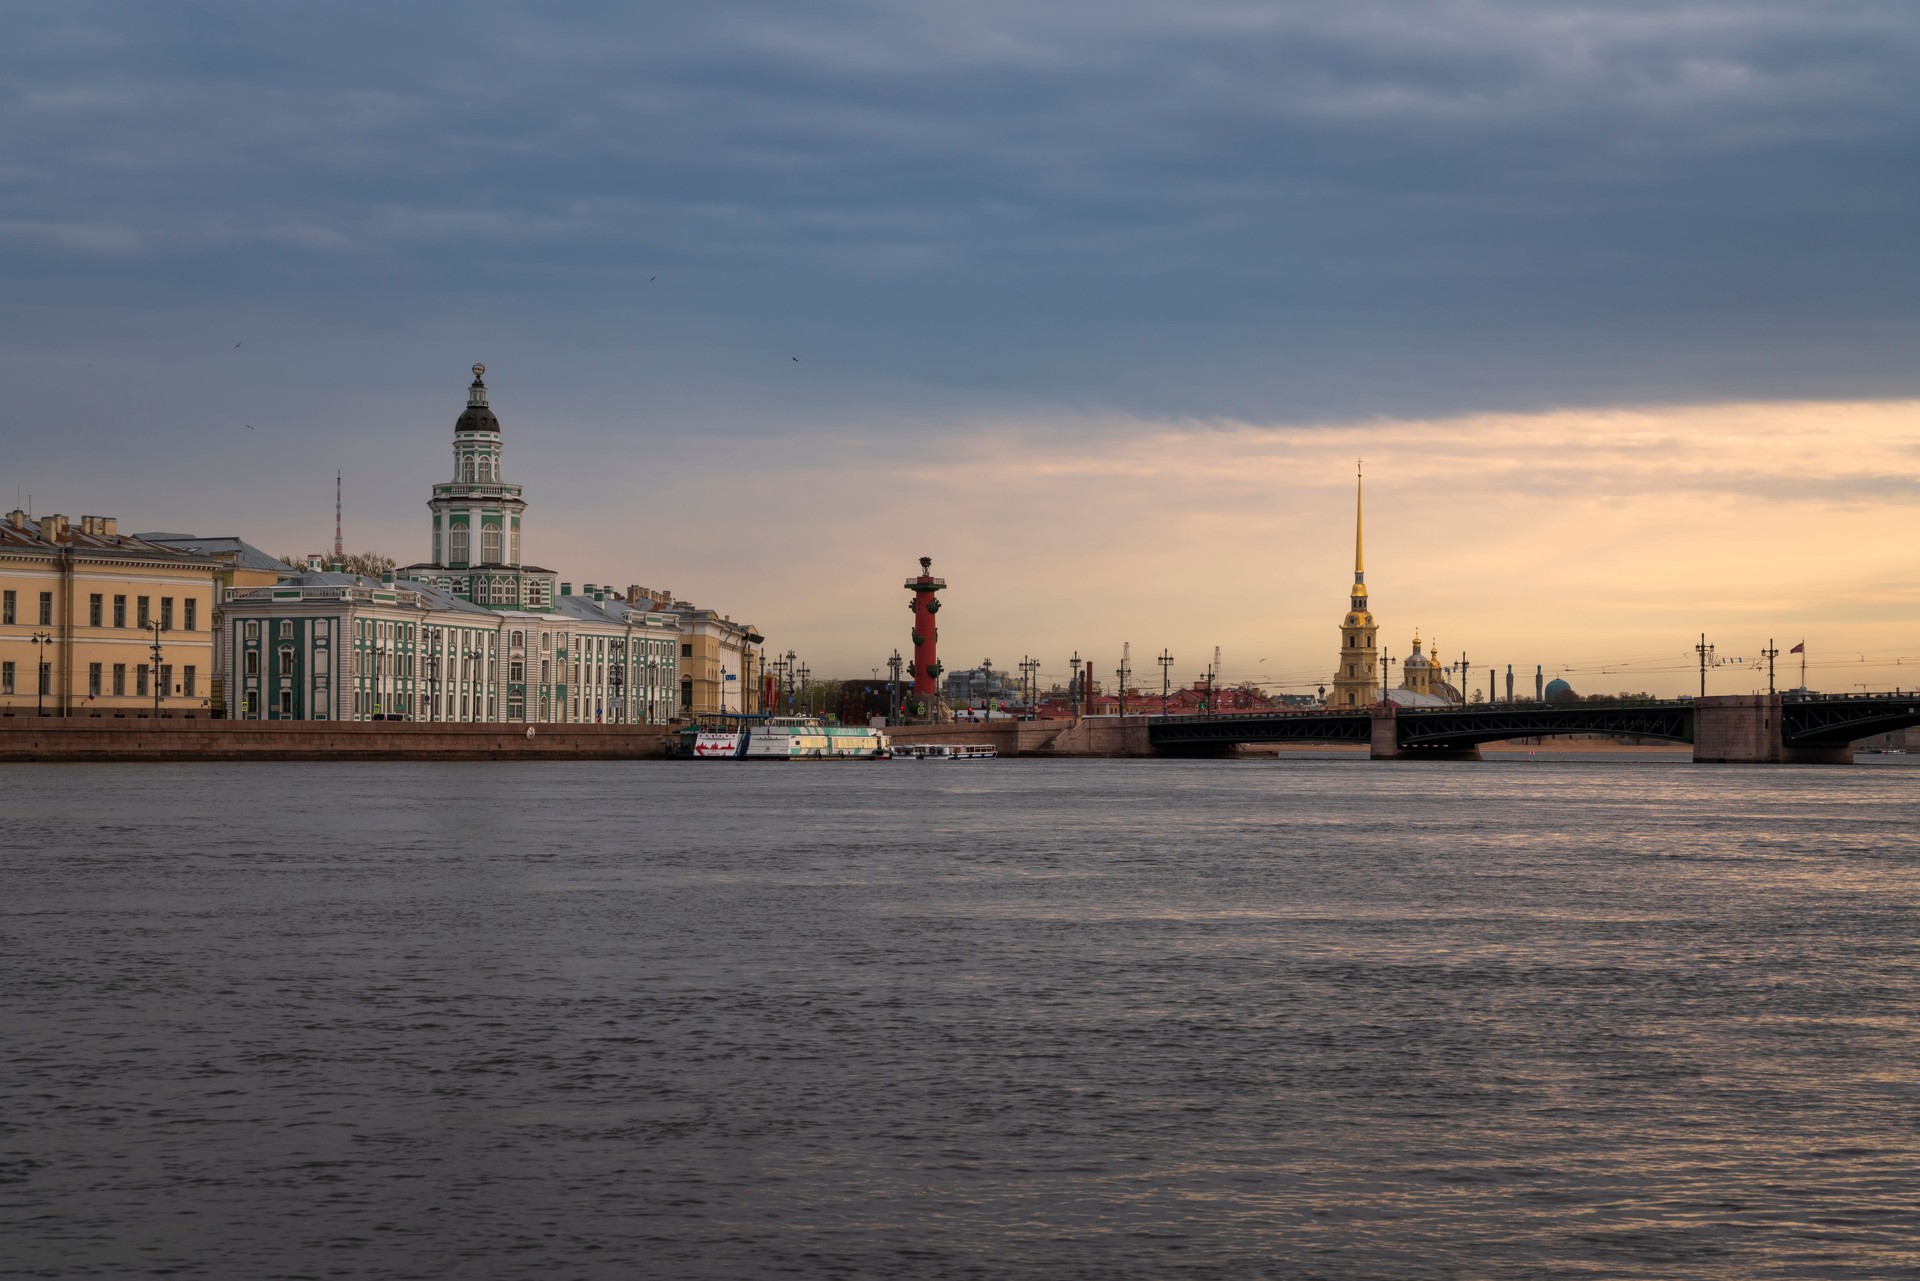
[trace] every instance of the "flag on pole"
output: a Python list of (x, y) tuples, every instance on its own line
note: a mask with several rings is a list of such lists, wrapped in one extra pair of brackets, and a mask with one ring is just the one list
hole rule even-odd
[(1804, 641), (1790, 648), (1789, 653), (1803, 653), (1805, 648)]

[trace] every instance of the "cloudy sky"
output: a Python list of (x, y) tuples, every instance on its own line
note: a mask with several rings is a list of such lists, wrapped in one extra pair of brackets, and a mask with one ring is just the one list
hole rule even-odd
[(754, 622), (823, 671), (861, 675), (906, 641), (903, 580), (923, 553), (952, 581), (942, 638), (949, 664), (1032, 655), (1063, 675), (1068, 654), (1173, 653), (1190, 679), (1221, 645), (1226, 673), (1310, 688), (1329, 672), (1350, 568), (1353, 460), (1367, 457), (1370, 579), (1384, 630), (1403, 654), (1416, 625), (1451, 657), (1566, 673), (1581, 688), (1684, 688), (1678, 664), (1703, 630), (1729, 656), (1808, 639), (1818, 685), (1901, 682), (1920, 657), (1920, 570), (1912, 551), (1920, 447), (1920, 11), (1908, 3), (1253, 3), (1125, 0), (640, 4), (15, 3), (0, 41), (0, 476), (39, 510), (117, 514), (126, 526), (239, 534), (278, 551), (328, 543), (334, 468), (347, 474), (349, 543), (412, 560), (426, 555), (426, 487), (445, 476), (468, 364), (485, 361), (513, 478), (529, 487), (528, 556), (574, 580), (664, 586)]

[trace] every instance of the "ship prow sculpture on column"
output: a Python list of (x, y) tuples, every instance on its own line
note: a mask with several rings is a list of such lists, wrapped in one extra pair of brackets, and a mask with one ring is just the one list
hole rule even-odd
[(944, 669), (937, 656), (938, 629), (934, 618), (942, 607), (937, 593), (946, 587), (945, 580), (931, 576), (931, 557), (919, 557), (921, 573), (905, 582), (904, 586), (911, 594), (913, 658), (906, 669), (913, 678), (909, 719), (936, 724), (951, 723), (954, 714), (939, 693), (939, 678)]

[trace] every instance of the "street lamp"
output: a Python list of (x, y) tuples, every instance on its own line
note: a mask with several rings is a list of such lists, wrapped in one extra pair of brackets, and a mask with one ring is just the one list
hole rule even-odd
[(899, 722), (901, 714), (901, 706), (900, 679), (903, 660), (896, 646), (887, 662), (890, 673), (889, 708), (889, 724), (895, 724)]
[(154, 713), (155, 719), (159, 718), (161, 702), (161, 660), (163, 651), (160, 639), (161, 631), (161, 623), (157, 619), (150, 624), (154, 637), (152, 644)]
[[(463, 656), (472, 664), (473, 675), (464, 677), (463, 680), (470, 685), (485, 671), (481, 661), (484, 657), (483, 651), (476, 649), (467, 649), (462, 651)], [(480, 694), (476, 691), (469, 690), (473, 697), (473, 705), (470, 715), (471, 720), (477, 721), (482, 714)]]
[(30, 639), (35, 648), (34, 674), (37, 694), (36, 711), (37, 717), (44, 717), (44, 699), (50, 674), (50, 664), (44, 661), (43, 655), (47, 653), (44, 647), (52, 644), (54, 640), (52, 634), (41, 632), (32, 634)]

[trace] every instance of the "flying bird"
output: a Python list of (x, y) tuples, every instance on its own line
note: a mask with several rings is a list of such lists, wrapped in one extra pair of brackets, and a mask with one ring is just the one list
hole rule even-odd
[(799, 363), (797, 357), (792, 357), (790, 358), (794, 363)]
[(241, 342), (236, 342), (234, 345), (234, 349), (238, 349), (242, 344)]

